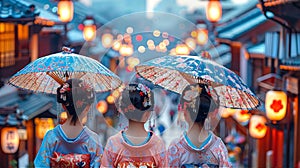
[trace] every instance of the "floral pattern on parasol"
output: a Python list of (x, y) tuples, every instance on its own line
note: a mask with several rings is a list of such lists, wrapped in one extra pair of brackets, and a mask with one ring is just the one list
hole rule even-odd
[(9, 83), (17, 87), (37, 92), (52, 94), (56, 94), (56, 89), (65, 81), (69, 79), (74, 78), (81, 79), (94, 88), (95, 92), (103, 92), (115, 89), (119, 87), (122, 82), (119, 77), (112, 72), (103, 65), (96, 60), (88, 57), (72, 53), (67, 49), (63, 47), (63, 52), (53, 54), (48, 56), (42, 57), (29, 64), (9, 79)]
[(218, 101), (220, 105), (228, 108), (251, 109), (256, 108), (260, 103), (258, 99), (246, 84), (242, 80), (239, 76), (230, 70), (225, 67), (220, 65), (213, 61), (209, 59), (203, 58), (196, 56), (163, 56), (165, 57), (156, 58), (136, 66), (135, 69), (139, 75), (155, 84), (174, 92), (181, 94), (184, 88), (190, 83), (203, 83), (208, 85), (214, 99)]

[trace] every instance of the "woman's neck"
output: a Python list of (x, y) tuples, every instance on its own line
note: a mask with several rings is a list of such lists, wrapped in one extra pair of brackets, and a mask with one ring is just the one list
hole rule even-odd
[(83, 129), (83, 125), (80, 123), (81, 122), (77, 120), (75, 124), (74, 126), (74, 124), (71, 119), (72, 118), (68, 118), (64, 124), (62, 125), (61, 126), (64, 132), (67, 136), (67, 137), (73, 139), (71, 138), (76, 138), (82, 130)]
[(129, 120), (129, 123), (128, 128), (125, 132), (125, 134), (126, 138), (130, 140), (133, 144), (137, 145), (138, 144), (142, 144), (140, 143), (144, 142), (148, 135), (148, 133), (144, 128), (144, 123), (142, 122), (138, 122), (131, 120)]
[(198, 123), (194, 123), (191, 127), (187, 133), (187, 135), (194, 145), (198, 147), (201, 146), (201, 145), (205, 140), (208, 136), (208, 131), (203, 128), (203, 125), (202, 125)]
[(127, 128), (126, 133), (126, 134), (134, 136), (142, 137), (147, 136), (147, 132), (144, 128), (144, 123), (142, 122), (132, 121), (134, 120), (129, 120), (128, 130)]

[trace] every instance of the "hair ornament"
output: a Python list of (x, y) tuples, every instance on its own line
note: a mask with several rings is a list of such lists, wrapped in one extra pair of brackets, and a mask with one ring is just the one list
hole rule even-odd
[(61, 93), (60, 98), (64, 101), (66, 101), (66, 93), (71, 91), (70, 85), (68, 83), (64, 83), (60, 90), (58, 91)]

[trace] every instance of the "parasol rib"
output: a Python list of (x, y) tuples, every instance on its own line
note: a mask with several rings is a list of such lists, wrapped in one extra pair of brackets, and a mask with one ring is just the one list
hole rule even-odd
[(58, 83), (61, 85), (65, 82), (61, 79), (55, 74), (50, 72), (46, 72), (46, 74), (50, 76), (52, 78)]

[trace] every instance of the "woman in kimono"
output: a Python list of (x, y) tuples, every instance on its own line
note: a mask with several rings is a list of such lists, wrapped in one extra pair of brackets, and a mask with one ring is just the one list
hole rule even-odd
[(170, 145), (168, 149), (169, 165), (171, 167), (209, 167), (232, 167), (228, 160), (228, 152), (224, 144), (221, 139), (208, 129), (209, 120), (207, 119), (208, 113), (213, 111), (217, 109), (217, 104), (216, 104), (207, 90), (208, 90), (207, 86), (202, 84), (193, 84), (195, 85), (190, 85), (185, 88), (180, 99), (179, 112), (183, 113), (185, 119), (189, 126), (188, 131), (184, 132), (182, 137), (173, 141)]
[(119, 109), (126, 117), (129, 121), (127, 130), (121, 131), (116, 134), (108, 139), (101, 162), (101, 167), (109, 168), (114, 167), (126, 168), (133, 167), (145, 168), (150, 167), (167, 167), (167, 159), (165, 146), (163, 140), (156, 135), (151, 131), (146, 131), (144, 127), (145, 122), (147, 121), (153, 108), (153, 104), (154, 102), (152, 93), (148, 87), (142, 84), (129, 84), (130, 86), (123, 90), (121, 96), (119, 100)]
[(87, 115), (94, 100), (94, 90), (88, 85), (81, 80), (77, 79), (70, 79), (57, 89), (57, 101), (62, 104), (63, 109), (67, 112), (68, 119), (62, 124), (57, 125), (54, 129), (47, 132), (44, 138), (34, 161), (35, 167), (100, 167), (100, 162), (103, 151), (99, 136), (87, 127), (83, 125), (85, 119), (87, 119)]

